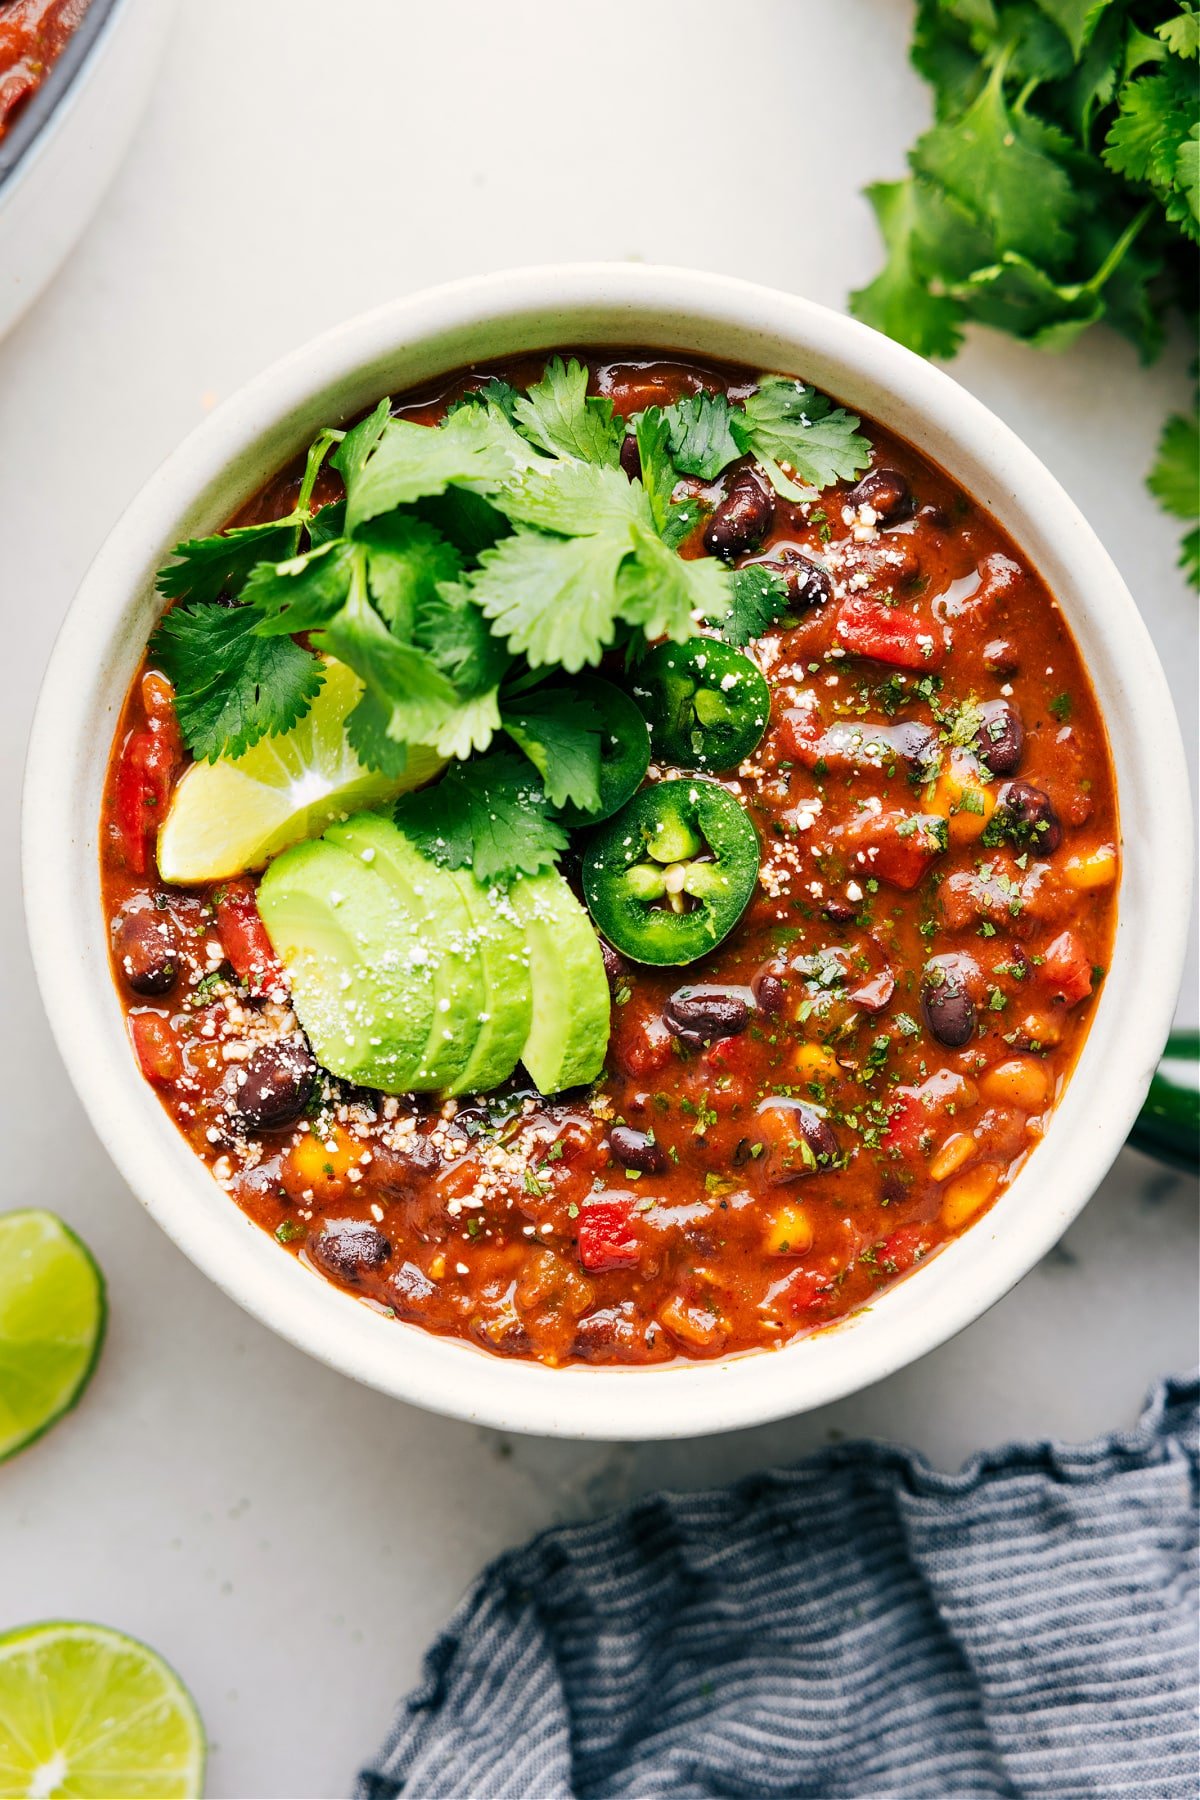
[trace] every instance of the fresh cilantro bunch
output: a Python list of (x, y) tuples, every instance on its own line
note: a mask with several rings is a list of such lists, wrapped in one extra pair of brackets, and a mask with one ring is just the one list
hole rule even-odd
[[(399, 777), (411, 743), (430, 745), (457, 764), (434, 789), (403, 802), (406, 825), (450, 867), (468, 861), (489, 880), (534, 872), (556, 858), (567, 841), (556, 810), (598, 808), (603, 725), (594, 708), (548, 678), (597, 664), (609, 648), (624, 643), (632, 656), (657, 639), (685, 640), (703, 619), (736, 644), (760, 635), (787, 605), (783, 580), (763, 569), (731, 571), (710, 557), (677, 554), (706, 514), (695, 493), (677, 497), (684, 476), (711, 481), (734, 460), (753, 453), (780, 491), (801, 502), (867, 466), (870, 452), (855, 419), (800, 382), (766, 377), (739, 407), (715, 393), (640, 414), (635, 427), (643, 478), (630, 481), (620, 466), (626, 428), (608, 400), (587, 394), (588, 370), (556, 357), (525, 394), (494, 378), (463, 397), (436, 427), (392, 417), (389, 399), (347, 432), (325, 430), (311, 448), (295, 505), (285, 517), (181, 544), (159, 578), (159, 589), (177, 602), (156, 630), (150, 652), (172, 682), (181, 730), (197, 759), (233, 756), (296, 723), (320, 688), (325, 655), (356, 672), (364, 689), (345, 726), (360, 762)], [(329, 452), (345, 497), (317, 510), (312, 495)]]
[[(1152, 359), (1163, 347), (1165, 318), (1174, 306), (1196, 322), (1196, 244), (1200, 233), (1200, 12), (1190, 0), (919, 0), (911, 58), (935, 91), (935, 124), (913, 145), (909, 178), (867, 189), (887, 247), (887, 265), (871, 284), (850, 297), (856, 315), (924, 355), (953, 357), (967, 322), (983, 322), (1037, 345), (1061, 349), (1088, 326), (1104, 318)], [(1166, 509), (1189, 523), (1180, 560), (1193, 584), (1200, 585), (1200, 433), (1195, 408), (1168, 421), (1149, 484)]]

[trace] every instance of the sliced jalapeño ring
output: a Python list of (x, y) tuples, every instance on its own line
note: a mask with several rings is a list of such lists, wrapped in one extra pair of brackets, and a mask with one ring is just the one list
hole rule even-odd
[(633, 672), (633, 692), (649, 721), (653, 754), (661, 764), (716, 773), (734, 769), (752, 753), (768, 728), (771, 694), (762, 673), (749, 658), (720, 640), (698, 637), (681, 644), (664, 643), (655, 647)]
[(694, 777), (660, 782), (641, 791), (588, 841), (583, 856), (583, 884), (587, 904), (600, 931), (619, 952), (643, 964), (670, 966), (690, 964), (716, 947), (737, 924), (754, 890), (760, 859), (758, 836), (750, 817), (736, 799), (717, 783)]

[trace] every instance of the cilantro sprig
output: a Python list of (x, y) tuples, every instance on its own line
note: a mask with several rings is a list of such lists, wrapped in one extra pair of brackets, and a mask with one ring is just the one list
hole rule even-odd
[[(178, 602), (159, 624), (151, 651), (173, 683), (182, 732), (197, 758), (234, 756), (299, 721), (321, 686), (326, 655), (358, 675), (363, 693), (345, 722), (348, 741), (363, 764), (399, 777), (411, 743), (431, 746), (453, 763), (436, 788), (400, 803), (404, 823), (439, 860), (501, 882), (548, 865), (567, 844), (558, 809), (586, 814), (600, 803), (601, 725), (593, 709), (541, 684), (555, 669), (575, 673), (617, 647), (634, 656), (648, 641), (687, 639), (705, 621), (735, 644), (760, 636), (787, 607), (785, 584), (767, 569), (729, 570), (711, 556), (680, 555), (704, 517), (705, 506), (683, 479), (702, 467), (710, 480), (742, 455), (755, 454), (781, 490), (806, 499), (791, 477), (823, 485), (856, 475), (870, 459), (856, 419), (800, 382), (768, 377), (738, 405), (712, 392), (636, 419), (642, 479), (630, 480), (620, 466), (626, 425), (609, 400), (588, 393), (588, 371), (575, 359), (553, 358), (525, 393), (494, 377), (464, 394), (434, 427), (394, 415), (388, 399), (347, 431), (324, 430), (311, 448), (295, 503), (285, 516), (181, 544), (159, 578), (162, 592)], [(345, 496), (316, 508), (317, 480), (329, 452)]]
[[(1196, 333), (1195, 246), (1200, 237), (1200, 10), (1193, 0), (990, 0), (968, 6), (960, 0), (919, 0), (911, 57), (934, 91), (936, 121), (909, 152), (910, 176), (867, 189), (887, 251), (886, 265), (873, 282), (850, 297), (856, 315), (926, 356), (953, 357), (969, 322), (984, 323), (1042, 347), (1062, 348), (1101, 318), (1131, 339), (1147, 361), (1163, 349), (1167, 316), (1178, 306)], [(1179, 559), (1193, 585), (1200, 585), (1200, 481), (1196, 469), (1200, 418), (1195, 406), (1168, 421), (1148, 484), (1165, 509), (1189, 524)]]

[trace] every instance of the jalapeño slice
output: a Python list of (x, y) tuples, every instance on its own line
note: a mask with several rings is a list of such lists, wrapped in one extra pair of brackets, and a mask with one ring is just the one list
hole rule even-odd
[(770, 693), (764, 677), (749, 658), (719, 640), (697, 637), (680, 644), (663, 643), (651, 651), (634, 673), (634, 694), (649, 720), (654, 758), (666, 765), (715, 772), (733, 769), (749, 755), (764, 736), (769, 721)]
[(693, 778), (661, 782), (640, 792), (590, 840), (583, 855), (583, 884), (587, 904), (600, 931), (618, 951), (636, 961), (659, 966), (689, 964), (713, 949), (733, 929), (752, 895), (759, 867), (759, 845), (754, 825), (740, 803), (714, 782)]
[(569, 829), (607, 820), (636, 792), (645, 777), (650, 757), (649, 733), (645, 719), (631, 699), (613, 684), (597, 677), (581, 677), (571, 683), (568, 693), (580, 702), (590, 703), (599, 717), (601, 736), (601, 756), (599, 781), (600, 807), (587, 813), (573, 803), (559, 808), (559, 817)]

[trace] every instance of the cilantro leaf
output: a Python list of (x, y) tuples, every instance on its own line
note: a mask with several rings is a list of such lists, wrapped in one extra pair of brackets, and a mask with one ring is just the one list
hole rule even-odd
[[(761, 380), (757, 389), (746, 398), (744, 416), (732, 415), (732, 432), (745, 451), (753, 453), (770, 474), (778, 464), (787, 464), (801, 480), (820, 490), (840, 480), (851, 480), (870, 464), (870, 442), (858, 431), (859, 419), (799, 380), (771, 377)], [(779, 487), (778, 474), (771, 475)]]
[(635, 555), (622, 565), (618, 581), (618, 608), (622, 620), (641, 627), (647, 639), (666, 637), (681, 643), (693, 633), (695, 614), (706, 618), (713, 610), (722, 611), (728, 604), (729, 573), (723, 565), (711, 557), (684, 559), (647, 530), (634, 528)]
[(384, 397), (372, 412), (350, 429), (331, 459), (332, 465), (341, 475), (348, 494), (357, 487), (369, 458), (376, 451), (390, 418), (391, 397)]
[(629, 481), (619, 469), (577, 462), (541, 463), (514, 480), (495, 496), (495, 505), (512, 521), (570, 537), (594, 536), (608, 529), (627, 530), (631, 522), (650, 522), (651, 514), (643, 486)]
[(420, 609), (435, 597), (439, 583), (452, 583), (461, 572), (462, 560), (456, 549), (431, 525), (412, 516), (396, 513), (376, 518), (361, 527), (356, 539), (367, 546), (369, 586), (375, 605), (396, 636), (410, 638)]
[(531, 761), (542, 778), (548, 800), (555, 808), (573, 804), (585, 812), (597, 811), (600, 805), (601, 719), (593, 704), (576, 696), (567, 697), (562, 690), (555, 692), (535, 692), (502, 714), (502, 727)]
[(289, 730), (308, 709), (324, 680), (319, 659), (287, 638), (265, 639), (254, 634), (258, 614), (253, 607), (194, 602), (174, 607), (160, 622), (150, 642), (150, 656), (173, 684), (177, 717), (185, 739), (197, 760), (215, 761), (220, 755), (237, 756), (265, 737)]
[(731, 426), (734, 410), (725, 394), (702, 391), (675, 403), (665, 410), (671, 458), (678, 473), (696, 476), (706, 481), (714, 481), (724, 468), (741, 456), (742, 450)]
[(783, 577), (759, 564), (751, 563), (729, 573), (725, 609), (705, 614), (707, 621), (716, 626), (725, 642), (740, 648), (764, 635), (787, 610), (789, 602), (787, 586)]
[(285, 636), (315, 628), (330, 619), (345, 603), (355, 560), (360, 554), (348, 540), (334, 539), (307, 554), (276, 563), (263, 562), (256, 566), (245, 585), (244, 600), (258, 612), (257, 634), (261, 636)]
[(172, 553), (176, 560), (159, 570), (156, 586), (168, 598), (207, 602), (240, 592), (254, 566), (262, 561), (275, 561), (289, 556), (296, 548), (296, 525), (291, 519), (233, 528), (208, 538), (187, 540), (176, 545)]
[(1200, 59), (1200, 13), (1189, 4), (1178, 16), (1159, 25), (1156, 34), (1173, 54), (1183, 59)]
[(617, 467), (623, 427), (615, 418), (611, 400), (587, 396), (588, 370), (573, 357), (567, 365), (556, 355), (547, 365), (541, 380), (515, 400), (511, 415), (515, 424), (540, 448), (553, 456), (579, 459), (587, 463)]
[(612, 642), (620, 609), (616, 575), (633, 546), (629, 526), (588, 536), (563, 539), (523, 527), (481, 555), (478, 568), (466, 577), (471, 596), (515, 654), (523, 653), (534, 666), (560, 663), (570, 673), (599, 660), (604, 649)]
[(352, 534), (367, 520), (424, 497), (443, 493), (450, 485), (466, 485), (487, 496), (534, 459), (534, 453), (497, 408), (473, 406), (454, 411), (439, 426), (427, 427), (408, 420), (387, 419), (373, 448), (358, 468), (344, 468), (347, 490), (346, 526)]
[(1148, 479), (1148, 486), (1165, 510), (1192, 525), (1182, 540), (1180, 563), (1192, 587), (1200, 587), (1200, 414), (1194, 409), (1190, 416), (1176, 415), (1168, 420), (1159, 443), (1157, 459)]
[(518, 390), (505, 380), (497, 377), (491, 377), (479, 387), (468, 390), (448, 407), (447, 414), (453, 413), (463, 407), (472, 405), (495, 406), (511, 424), (515, 422), (515, 407), (520, 396)]
[(486, 620), (473, 600), (466, 582), (443, 582), (421, 595), (415, 609), (413, 632), (415, 641), (427, 650), (462, 695), (473, 696), (498, 685), (509, 668), (510, 659), (502, 644), (491, 634)]
[(953, 357), (961, 343), (964, 312), (961, 302), (931, 290), (920, 271), (917, 232), (917, 186), (911, 178), (898, 182), (873, 184), (866, 191), (887, 250), (887, 263), (872, 282), (850, 294), (850, 304), (855, 316), (924, 356)]
[(522, 757), (502, 750), (476, 760), (453, 764), (437, 784), (400, 799), (395, 808), (396, 822), (423, 853), (448, 869), (470, 867), (479, 880), (506, 885), (521, 874), (534, 874), (553, 865), (568, 843), (565, 831), (551, 818), (546, 793), (530, 763)]
[(1005, 61), (1001, 57), (977, 97), (958, 119), (937, 124), (917, 142), (911, 157), (914, 171), (939, 185), (972, 216), (988, 225), (997, 255), (1012, 250), (1052, 270), (1060, 268), (1070, 254), (1077, 199), (1066, 170), (1041, 148), (1027, 114), (1010, 108), (1003, 92)]
[(642, 488), (646, 496), (655, 529), (661, 534), (666, 529), (672, 513), (672, 497), (678, 484), (678, 475), (671, 456), (669, 423), (663, 410), (657, 407), (649, 407), (636, 416), (634, 433), (639, 455)]

